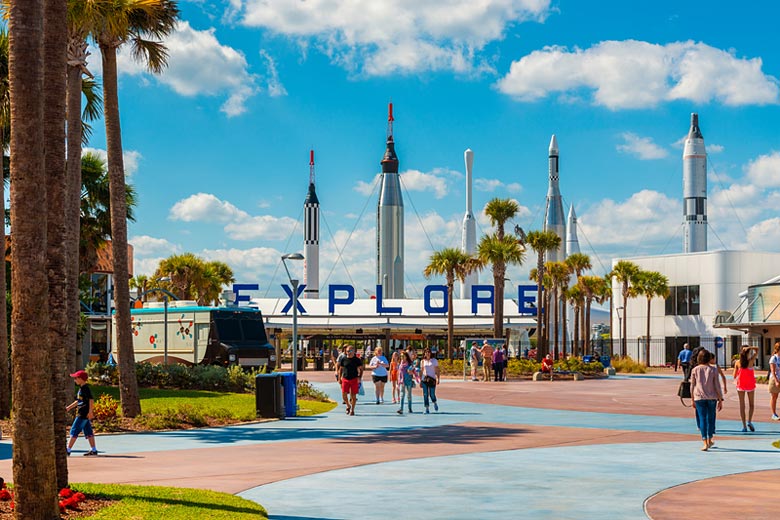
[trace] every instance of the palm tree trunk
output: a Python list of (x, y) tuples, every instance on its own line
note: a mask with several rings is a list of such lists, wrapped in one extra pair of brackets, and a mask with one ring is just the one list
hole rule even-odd
[(553, 334), (554, 338), (553, 349), (553, 359), (557, 359), (558, 354), (559, 350), (559, 313), (558, 296), (558, 292), (557, 287), (553, 287), (553, 294), (551, 298), (551, 304), (554, 305), (554, 309), (553, 324), (554, 330)]
[(573, 353), (576, 357), (579, 351), (580, 333), (580, 328), (579, 317), (581, 313), (580, 310), (580, 305), (577, 303), (574, 307), (574, 334)]
[(448, 274), (447, 279), (447, 287), (448, 295), (447, 293), (448, 303), (447, 328), (448, 332), (447, 349), (447, 356), (450, 360), (453, 349), (454, 322), (453, 301), (454, 279)]
[(67, 150), (66, 171), (68, 190), (65, 212), (66, 230), (66, 247), (68, 262), (67, 300), (68, 314), (68, 319), (72, 326), (68, 331), (67, 345), (71, 347), (68, 364), (71, 370), (79, 369), (80, 365), (77, 354), (80, 350), (77, 337), (77, 328), (75, 324), (79, 323), (80, 310), (79, 287), (79, 255), (80, 221), (82, 129), (81, 111), (82, 107), (82, 93), (81, 89), (82, 75), (80, 68), (76, 66), (67, 66), (67, 99), (66, 103), (67, 133)]
[(504, 292), (504, 283), (505, 267), (500, 263), (498, 261), (494, 267), (494, 338), (503, 338), (503, 314)]
[[(2, 247), (3, 262), (0, 271), (0, 419), (10, 418), (11, 406), (11, 392), (8, 361), (9, 357), (9, 350), (7, 326), (7, 300), (6, 291), (7, 287), (6, 274), (5, 201), (4, 178), (0, 182), (0, 214), (3, 220), (3, 225), (0, 231), (0, 243)], [(4, 130), (5, 124), (3, 120), (0, 124), (0, 146), (2, 150), (2, 168), (5, 166), (5, 149), (6, 138)]]
[[(589, 331), (590, 329), (591, 317), (591, 311), (592, 299), (586, 299), (585, 322), (586, 326), (585, 329)], [(586, 341), (586, 348), (590, 346), (590, 340), (588, 334), (588, 338)], [(591, 351), (592, 354), (592, 348)]]
[(649, 367), (650, 365), (650, 323), (651, 315), (650, 317), (651, 305), (651, 297), (647, 297), (647, 331), (645, 347), (645, 354), (646, 366)]
[(46, 218), (40, 209), (46, 207), (46, 181), (44, 148), (43, 75), (44, 0), (11, 2), (9, 30), (11, 113), (11, 155), (14, 159), (11, 170), (12, 279), (12, 332), (13, 424), (16, 440), (13, 456), (13, 474), (15, 486), (15, 518), (49, 518), (58, 517), (54, 446), (54, 423), (52, 413), (51, 370), (48, 335), (40, 332), (49, 330), (48, 287), (45, 250), (47, 227)]
[(622, 351), (622, 356), (624, 359), (627, 355), (627, 339), (626, 335), (627, 331), (627, 307), (628, 291), (626, 286), (623, 293), (623, 311), (621, 347)]
[(141, 411), (136, 375), (130, 316), (129, 277), (127, 235), (126, 187), (124, 173), (117, 87), (116, 47), (100, 44), (103, 66), (104, 111), (111, 204), (111, 218), (114, 289), (119, 378), (120, 388), (120, 398), (124, 416), (129, 417), (136, 417)]
[(550, 353), (550, 344), (551, 340), (550, 336), (550, 332), (552, 320), (552, 313), (551, 300), (552, 292), (548, 287), (545, 291), (544, 305), (545, 311), (544, 321), (545, 335), (544, 353), (545, 355)]
[(563, 286), (561, 289), (561, 297), (559, 303), (561, 309), (562, 337), (562, 351), (565, 355), (567, 347), (567, 316), (566, 317), (567, 311), (564, 294), (566, 289)]
[(48, 330), (50, 342), (52, 399), (54, 425), (53, 430), (57, 479), (57, 488), (61, 489), (68, 486), (66, 438), (62, 433), (67, 428), (66, 401), (66, 390), (72, 388), (68, 383), (68, 372), (67, 354), (70, 350), (68, 329), (76, 325), (68, 322), (67, 276), (68, 266), (65, 244), (68, 222), (64, 218), (67, 192), (69, 188), (65, 170), (66, 64), (67, 38), (67, 5), (65, 0), (45, 0), (44, 75), (44, 138), (46, 181), (47, 235), (47, 269), (49, 288), (48, 296), (50, 325)]
[(543, 251), (540, 250), (537, 258), (537, 329), (537, 362), (541, 361), (546, 354), (545, 337), (546, 330), (544, 322), (544, 305), (543, 282), (543, 271), (544, 267), (543, 260)]

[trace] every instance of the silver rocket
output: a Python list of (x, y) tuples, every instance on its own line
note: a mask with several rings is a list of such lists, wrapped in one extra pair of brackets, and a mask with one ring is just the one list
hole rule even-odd
[(547, 257), (547, 261), (562, 261), (565, 257), (565, 242), (566, 238), (565, 227), (565, 219), (562, 202), (562, 198), (559, 187), (559, 154), (556, 136), (553, 134), (549, 148), (549, 182), (546, 203), (544, 226), (544, 231), (554, 231), (561, 239), (561, 246), (555, 251), (548, 252)]
[(577, 233), (577, 219), (573, 205), (571, 205), (568, 213), (566, 229), (566, 257), (567, 257), (574, 253), (580, 253), (580, 250)]
[[(462, 252), (472, 255), (476, 252), (476, 222), (472, 210), (472, 174), (474, 154), (471, 149), (467, 149), (464, 153), (465, 166), (466, 172), (466, 211), (463, 219), (462, 232)], [(460, 299), (470, 299), (471, 295), (471, 286), (478, 283), (478, 274), (475, 272), (466, 276), (460, 287)]]
[(404, 226), (403, 201), (398, 171), (399, 162), (394, 149), (393, 128), (393, 108), (390, 102), (388, 109), (388, 123), (386, 147), (386, 151), (381, 162), (382, 169), (381, 184), (377, 210), (377, 284), (382, 286), (383, 297), (389, 299), (404, 299)]
[(319, 293), (319, 203), (315, 188), (314, 151), (310, 150), (310, 180), (307, 195), (304, 204), (304, 261), (303, 282), (306, 286), (302, 297), (309, 299), (318, 299)]
[(685, 140), (683, 156), (683, 181), (684, 225), (683, 248), (684, 253), (707, 251), (707, 160), (704, 140), (698, 124), (698, 115), (694, 112), (691, 116), (691, 125), (688, 136)]

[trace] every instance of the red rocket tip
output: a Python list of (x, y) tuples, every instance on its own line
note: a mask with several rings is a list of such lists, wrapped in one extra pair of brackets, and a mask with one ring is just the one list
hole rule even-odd
[(314, 150), (310, 150), (310, 165), (314, 165)]
[(393, 104), (391, 103), (389, 103), (388, 108), (388, 121), (390, 122), (394, 121), (393, 112)]

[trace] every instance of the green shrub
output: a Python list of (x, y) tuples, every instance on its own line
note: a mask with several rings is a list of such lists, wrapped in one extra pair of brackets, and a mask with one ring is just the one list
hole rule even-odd
[(118, 384), (118, 370), (116, 365), (110, 365), (103, 363), (91, 362), (84, 368), (91, 380), (97, 381), (103, 384), (111, 384), (115, 385)]
[(540, 370), (541, 364), (532, 359), (516, 358), (511, 358), (508, 360), (507, 371), (507, 376), (516, 376), (532, 374)]
[(327, 395), (323, 392), (314, 388), (308, 380), (301, 380), (297, 382), (297, 397), (300, 399), (304, 399), (323, 402), (329, 402), (330, 400)]
[(193, 389), (210, 390), (223, 390), (227, 388), (227, 369), (221, 366), (215, 365), (197, 365), (192, 367)]
[(100, 431), (115, 429), (118, 424), (118, 410), (120, 403), (110, 395), (105, 393), (100, 395), (94, 404), (94, 408), (93, 412), (95, 420), (94, 427)]
[(642, 374), (646, 373), (646, 366), (635, 361), (630, 357), (623, 358), (613, 357), (611, 361), (611, 365), (617, 372)]
[(462, 359), (439, 359), (439, 367), (441, 375), (463, 375), (463, 365), (464, 363)]
[(562, 371), (586, 373), (591, 374), (598, 373), (602, 373), (604, 368), (602, 364), (598, 361), (593, 361), (589, 363), (584, 363), (581, 357), (570, 357), (569, 358), (555, 362), (554, 366), (555, 370)]

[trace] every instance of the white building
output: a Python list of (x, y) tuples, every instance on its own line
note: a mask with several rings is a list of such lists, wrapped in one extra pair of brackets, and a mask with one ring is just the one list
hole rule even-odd
[[(667, 299), (654, 298), (651, 303), (651, 340), (650, 365), (656, 366), (674, 362), (683, 344), (687, 342), (693, 347), (700, 345), (717, 352), (719, 364), (726, 364), (743, 343), (749, 343), (744, 331), (712, 327), (718, 311), (733, 311), (740, 302), (740, 294), (752, 285), (760, 284), (776, 276), (780, 265), (780, 253), (737, 251), (704, 252), (625, 258), (643, 270), (660, 272), (668, 278), (671, 293)], [(647, 299), (643, 296), (629, 298), (626, 310), (620, 309), (623, 300), (621, 285), (613, 280), (613, 300), (615, 309), (612, 326), (614, 339), (622, 338), (621, 321), (626, 319), (627, 354), (635, 360), (644, 361), (644, 339), (647, 333)], [(614, 353), (619, 354), (620, 342), (614, 341)], [(722, 349), (715, 341), (716, 337), (723, 337)]]

